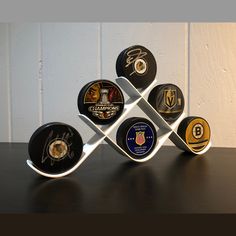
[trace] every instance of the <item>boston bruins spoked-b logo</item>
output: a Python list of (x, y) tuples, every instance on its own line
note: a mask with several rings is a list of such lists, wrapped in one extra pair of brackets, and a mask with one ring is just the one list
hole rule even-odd
[(204, 128), (202, 124), (198, 123), (195, 125), (194, 124), (192, 131), (194, 138), (199, 139), (204, 135)]
[(123, 95), (121, 91), (117, 85), (110, 81), (106, 80), (98, 80), (100, 81), (95, 81), (88, 84), (83, 87), (79, 94), (78, 99), (78, 105), (79, 111), (89, 117), (93, 121), (98, 124), (108, 124), (116, 120), (121, 114), (123, 110), (124, 104), (124, 100)]
[(193, 151), (197, 152), (201, 151), (209, 144), (210, 140), (210, 128), (208, 122), (204, 119), (200, 117), (187, 117), (181, 122), (177, 131), (180, 136)]

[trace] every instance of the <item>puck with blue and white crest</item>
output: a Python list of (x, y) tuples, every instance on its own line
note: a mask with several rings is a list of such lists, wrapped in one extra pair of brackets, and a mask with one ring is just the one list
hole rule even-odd
[(148, 156), (153, 150), (156, 144), (157, 139), (156, 130), (154, 126), (148, 119), (139, 117), (133, 117), (126, 120), (122, 123), (117, 131), (116, 139), (119, 146), (125, 150), (128, 154), (134, 158), (139, 160), (144, 158)]

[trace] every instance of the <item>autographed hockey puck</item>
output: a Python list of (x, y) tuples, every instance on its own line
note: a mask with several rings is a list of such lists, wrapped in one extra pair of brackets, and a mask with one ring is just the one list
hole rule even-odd
[(148, 100), (148, 101), (153, 107), (168, 123), (172, 123), (178, 119), (179, 117), (183, 112), (184, 108), (184, 97), (182, 92), (179, 87), (173, 84), (163, 84), (157, 86), (153, 88), (149, 95)]
[(210, 142), (210, 138), (211, 134), (210, 127), (207, 121), (204, 119), (200, 117), (196, 117), (192, 116), (194, 117), (188, 117), (182, 120), (182, 121), (179, 126), (177, 131), (178, 135), (182, 138), (191, 149), (196, 152), (202, 151), (208, 144)]
[(118, 86), (114, 83), (110, 81), (106, 80), (99, 80), (88, 83), (81, 90), (78, 96), (78, 108), (81, 114), (85, 115), (93, 121), (94, 123), (103, 125), (111, 123), (115, 121), (122, 114), (124, 106), (124, 98), (122, 92)]
[(62, 173), (72, 168), (79, 160), (81, 156), (83, 148), (83, 142), (81, 137), (77, 130), (70, 126), (66, 124), (57, 122), (53, 122), (44, 125), (38, 128), (32, 135), (29, 141), (28, 148), (29, 155), (31, 160), (36, 167), (42, 171), (48, 173), (53, 174), (57, 174)]
[(116, 62), (116, 71), (118, 76), (123, 76), (127, 78), (136, 88), (145, 88), (152, 83), (152, 82), (155, 78), (157, 69), (156, 61), (153, 55), (148, 49), (144, 47), (139, 45), (135, 45), (128, 48), (122, 51), (119, 55)]
[(153, 150), (156, 144), (157, 139), (156, 130), (153, 124), (148, 120), (144, 118), (137, 117), (133, 117), (124, 121), (120, 126), (117, 131), (116, 138), (117, 144), (126, 151), (129, 155), (138, 160), (142, 159), (148, 156)]

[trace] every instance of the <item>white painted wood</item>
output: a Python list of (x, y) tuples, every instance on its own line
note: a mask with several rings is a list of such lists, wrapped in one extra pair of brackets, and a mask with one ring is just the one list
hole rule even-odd
[(30, 137), (35, 129), (39, 126), (39, 83), (40, 47), (40, 39), (39, 24), (33, 23), (21, 23), (19, 24), (10, 24), (10, 36), (9, 40), (10, 48), (10, 65), (11, 103), (12, 111), (11, 109), (12, 119), (12, 142), (28, 142)]
[(100, 57), (99, 50), (99, 23), (44, 23), (42, 26), (42, 37), (43, 73), (43, 123), (54, 121), (58, 121), (70, 124), (80, 132), (84, 142), (85, 142), (94, 134), (78, 117), (79, 112), (77, 106), (77, 98), (80, 90), (85, 84), (93, 80), (100, 79), (99, 70)]
[[(115, 81), (116, 75), (115, 65), (117, 57), (121, 51), (130, 46), (139, 44), (148, 48), (155, 56), (157, 63), (157, 77), (158, 84), (167, 83), (173, 83), (180, 87), (185, 97), (186, 102), (185, 109), (185, 113), (188, 113), (188, 57), (188, 28), (186, 23), (102, 23), (101, 44), (101, 50), (102, 54), (101, 61), (102, 62), (101, 71), (103, 78)], [(129, 116), (142, 116), (147, 117), (138, 107)], [(165, 144), (172, 145), (168, 140)]]
[(214, 23), (209, 24), (203, 23), (196, 23), (191, 24), (190, 47), (191, 62), (190, 65), (190, 92), (189, 96), (190, 102), (190, 114), (202, 116), (208, 120), (212, 131), (212, 140), (213, 146), (224, 147), (236, 147), (236, 128), (235, 124), (236, 110), (236, 23)]
[(11, 141), (10, 136), (10, 125), (9, 108), (10, 110), (9, 103), (9, 92), (8, 94), (9, 86), (9, 65), (8, 60), (9, 62), (8, 55), (8, 24), (2, 23), (0, 23), (0, 109), (1, 113), (0, 118), (0, 142), (4, 142)]

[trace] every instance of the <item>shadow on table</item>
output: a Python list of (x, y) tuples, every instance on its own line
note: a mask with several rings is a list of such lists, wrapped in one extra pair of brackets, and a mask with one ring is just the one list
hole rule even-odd
[(156, 208), (156, 197), (158, 197), (159, 188), (160, 188), (158, 181), (151, 167), (142, 162), (142, 164), (129, 161), (124, 163), (119, 166), (109, 178), (106, 182), (104, 182), (97, 199), (97, 205), (101, 207), (96, 210), (107, 213), (112, 212), (120, 213), (133, 212), (149, 212), (154, 208)]
[(171, 212), (184, 213), (204, 213), (208, 207), (206, 202), (209, 183), (209, 167), (207, 158), (203, 155), (193, 155), (186, 153), (182, 153), (177, 156), (175, 161), (168, 168), (166, 173), (165, 186), (169, 186), (165, 188), (165, 197), (167, 204), (166, 208), (168, 209), (167, 213)]
[(201, 206), (204, 206), (204, 193), (206, 192), (208, 177), (207, 178), (208, 168), (207, 159), (203, 156), (192, 156), (182, 152), (180, 155), (176, 155), (175, 159), (171, 158), (166, 162), (162, 163), (164, 169), (159, 173), (160, 168), (150, 164), (150, 162), (144, 163), (137, 163), (129, 161), (114, 167), (106, 168), (102, 178), (90, 177), (89, 182), (86, 178), (86, 175), (80, 179), (82, 183), (79, 183), (75, 175), (58, 179), (48, 179), (41, 177), (34, 179), (29, 190), (30, 212), (67, 212), (71, 213), (75, 212), (98, 213), (153, 213), (196, 212), (201, 210)]
[(158, 173), (156, 168), (148, 163), (141, 163), (127, 162), (120, 166), (109, 179), (104, 184), (99, 197), (97, 204), (104, 208), (104, 204), (107, 211), (122, 213), (169, 213), (199, 211), (204, 204), (202, 200), (206, 191), (208, 178), (208, 168), (207, 159), (203, 156), (193, 156), (182, 152), (181, 154), (176, 156), (173, 161), (172, 157), (170, 162), (166, 162), (161, 173)]
[(29, 192), (30, 192), (28, 201), (29, 201), (30, 212), (49, 212), (56, 213), (58, 212), (63, 213), (83, 212), (83, 196), (79, 186), (78, 182), (71, 177), (67, 177), (56, 179), (48, 179), (39, 175), (32, 183), (31, 188), (30, 186)]

